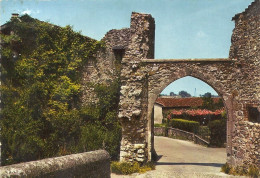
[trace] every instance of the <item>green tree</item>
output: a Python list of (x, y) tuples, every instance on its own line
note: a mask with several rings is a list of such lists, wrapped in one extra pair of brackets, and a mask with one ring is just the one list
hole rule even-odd
[(187, 97), (191, 97), (191, 95), (187, 92), (182, 90), (182, 91), (179, 92), (179, 95), (183, 98)]
[(203, 102), (202, 106), (199, 108), (205, 109), (212, 110), (212, 111), (223, 108), (224, 106), (222, 99), (219, 99), (217, 103), (216, 104), (211, 96), (211, 93), (208, 92), (204, 94), (202, 98)]

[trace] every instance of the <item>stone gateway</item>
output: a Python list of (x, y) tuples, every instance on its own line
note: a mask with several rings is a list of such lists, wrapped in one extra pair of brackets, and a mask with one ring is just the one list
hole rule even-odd
[[(215, 89), (222, 98), (228, 115), (227, 128), (227, 162), (233, 166), (247, 167), (252, 164), (260, 168), (260, 120), (259, 122), (260, 104), (260, 9), (260, 0), (255, 0), (245, 11), (234, 16), (232, 20), (236, 23), (231, 39), (231, 43), (229, 58), (203, 59), (154, 59), (155, 22), (152, 15), (132, 12), (130, 29), (112, 30), (106, 34), (103, 40), (106, 42), (107, 48), (98, 55), (97, 65), (101, 66), (102, 74), (98, 71), (94, 72), (87, 65), (85, 76), (86, 79), (105, 83), (115, 77), (116, 69), (116, 61), (121, 60), (120, 76), (121, 84), (119, 109), (118, 116), (122, 125), (122, 136), (120, 158), (121, 161), (135, 161), (144, 162), (152, 159), (152, 154), (154, 151), (153, 126), (154, 122), (153, 117), (153, 107), (156, 99), (160, 93), (167, 85), (176, 80), (186, 76), (190, 76), (195, 77), (205, 82)], [(105, 77), (99, 77), (105, 73), (111, 73)], [(91, 92), (91, 88), (86, 87), (87, 93)]]

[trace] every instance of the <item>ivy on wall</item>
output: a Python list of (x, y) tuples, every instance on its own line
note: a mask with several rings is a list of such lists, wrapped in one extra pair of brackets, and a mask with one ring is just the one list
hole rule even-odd
[[(81, 76), (83, 67), (88, 59), (93, 59), (97, 51), (104, 46), (103, 42), (97, 41), (81, 35), (80, 33), (74, 32), (70, 26), (62, 27), (57, 26), (31, 18), (28, 14), (16, 19), (13, 19), (6, 24), (6, 28), (1, 31), (1, 65), (1, 79), (2, 83), (1, 88), (2, 101), (1, 120), (0, 124), (1, 129), (2, 157), (3, 165), (33, 160), (91, 150), (103, 147), (108, 149), (113, 157), (117, 157), (121, 132), (116, 113), (117, 107), (118, 90), (117, 89), (118, 82), (116, 81), (110, 86), (99, 86), (97, 90), (98, 96), (100, 95), (102, 99), (96, 106), (84, 106), (80, 103), (81, 93)], [(105, 103), (111, 100), (117, 102), (112, 106)]]

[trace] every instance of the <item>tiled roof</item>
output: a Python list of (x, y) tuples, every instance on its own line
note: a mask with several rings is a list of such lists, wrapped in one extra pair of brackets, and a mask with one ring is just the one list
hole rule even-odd
[[(166, 98), (158, 97), (155, 103), (162, 105), (164, 107), (168, 107), (172, 108), (177, 107), (179, 108), (184, 107), (197, 107), (202, 106), (203, 102), (202, 98), (198, 97), (184, 98)], [(212, 98), (215, 104), (216, 103), (221, 99), (221, 98), (217, 97), (219, 98)]]

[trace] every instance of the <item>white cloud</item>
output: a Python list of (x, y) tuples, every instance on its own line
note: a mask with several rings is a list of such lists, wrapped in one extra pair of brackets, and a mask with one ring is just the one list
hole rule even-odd
[(23, 11), (21, 11), (21, 14), (29, 14), (27, 15), (35, 14), (39, 14), (40, 12), (40, 10), (33, 10), (27, 9)]
[(25, 10), (20, 13), (25, 14), (26, 14), (30, 15), (32, 12), (32, 11), (28, 9), (26, 10)]

